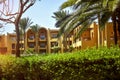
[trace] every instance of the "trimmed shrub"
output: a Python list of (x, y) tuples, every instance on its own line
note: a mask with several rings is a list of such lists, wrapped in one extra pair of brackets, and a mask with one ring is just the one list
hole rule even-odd
[(89, 49), (87, 49), (83, 51), (79, 51), (71, 53), (60, 54), (42, 55), (35, 55), (17, 58), (7, 55), (8, 56), (2, 55), (0, 57), (1, 61), (0, 62), (0, 80), (120, 80), (120, 51), (119, 47), (114, 47), (108, 48), (104, 47), (97, 49), (93, 48)]

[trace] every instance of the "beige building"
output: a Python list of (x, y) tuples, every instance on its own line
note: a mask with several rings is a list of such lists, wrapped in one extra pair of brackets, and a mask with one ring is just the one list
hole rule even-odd
[[(91, 24), (81, 35), (82, 36), (79, 36), (75, 41), (74, 40), (73, 47), (79, 49), (83, 49), (91, 47), (98, 46), (98, 25), (95, 23)], [(74, 30), (74, 34), (72, 35), (76, 35), (77, 31), (78, 32), (81, 27), (80, 25), (79, 27), (78, 27)]]
[(62, 46), (61, 41), (62, 40), (57, 38), (58, 30), (55, 30), (51, 29), (53, 30), (48, 29), (41, 27), (43, 28), (40, 28), (38, 32), (34, 33), (36, 32), (33, 32), (30, 28), (27, 32), (26, 35), (27, 37), (25, 38), (27, 38), (25, 43), (28, 43), (26, 45), (26, 49), (29, 49), (27, 48), (32, 49), (35, 51), (39, 53), (53, 53), (54, 51), (57, 52), (62, 52), (61, 44)]
[[(78, 50), (85, 49), (90, 47), (94, 47), (94, 46), (98, 47), (99, 41), (98, 34), (98, 25), (96, 23), (92, 23), (81, 35), (76, 39), (74, 39), (76, 34), (80, 30), (81, 26), (76, 27), (67, 37), (65, 42), (63, 38), (64, 36), (64, 35), (59, 38), (57, 37), (59, 30), (55, 29), (47, 29), (43, 27), (40, 28), (38, 32), (33, 32), (32, 29), (28, 29), (25, 35), (25, 42), (23, 36), (20, 41), (20, 51), (23, 52), (25, 50), (30, 49), (41, 54), (48, 53), (61, 53), (66, 51), (65, 49), (67, 49), (67, 51)], [(4, 54), (5, 53), (10, 53), (14, 54), (16, 50), (16, 34), (13, 34), (7, 33), (7, 35), (0, 35), (0, 53)], [(113, 24), (111, 23), (107, 23), (104, 30), (102, 32), (101, 30), (101, 35), (100, 40), (103, 46), (111, 46), (111, 44), (114, 44), (114, 39)], [(119, 35), (118, 37), (118, 42), (120, 45)]]
[(0, 35), (0, 53), (2, 54), (7, 53), (7, 37), (4, 35)]

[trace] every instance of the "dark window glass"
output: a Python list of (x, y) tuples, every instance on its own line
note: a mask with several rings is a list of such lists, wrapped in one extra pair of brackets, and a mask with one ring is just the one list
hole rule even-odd
[(12, 49), (15, 49), (15, 44), (12, 44)]
[(34, 43), (30, 43), (29, 46), (30, 48), (34, 48)]
[(32, 35), (28, 37), (30, 38), (28, 39), (33, 40), (34, 39), (34, 35)]
[(45, 39), (45, 35), (40, 35), (40, 39), (43, 39), (41, 40)]
[(45, 48), (46, 44), (44, 43), (40, 43), (40, 46), (41, 48)]
[(51, 38), (57, 38), (57, 35), (59, 34), (51, 34)]

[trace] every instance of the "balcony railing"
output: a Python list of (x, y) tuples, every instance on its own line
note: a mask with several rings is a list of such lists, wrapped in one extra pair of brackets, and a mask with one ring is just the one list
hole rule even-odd
[(28, 37), (28, 41), (30, 42), (34, 42), (35, 41), (35, 37), (36, 36), (32, 35)]
[(46, 36), (40, 36), (39, 40), (42, 41), (46, 41)]
[(51, 39), (53, 39), (58, 38), (58, 34), (51, 34)]
[(35, 48), (35, 44), (33, 43), (31, 43), (27, 46), (30, 48)]
[(34, 49), (36, 47), (34, 46), (35, 47), (31, 46), (33, 47), (29, 46), (29, 49)]
[(51, 49), (59, 49), (61, 47), (59, 46), (51, 46)]
[(58, 38), (52, 38), (51, 41), (52, 42), (58, 41)]
[(28, 42), (35, 42), (35, 39), (28, 38)]
[(39, 41), (46, 41), (48, 39), (44, 38), (39, 38)]
[(39, 49), (47, 49), (47, 46), (39, 46)]
[(46, 52), (46, 50), (39, 50), (40, 53), (45, 54)]

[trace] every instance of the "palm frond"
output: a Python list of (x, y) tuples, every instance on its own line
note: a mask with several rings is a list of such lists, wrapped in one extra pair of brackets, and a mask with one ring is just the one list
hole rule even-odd
[(22, 18), (19, 23), (19, 26), (22, 28), (20, 29), (26, 30), (29, 26), (30, 28), (30, 25), (34, 22), (30, 21), (32, 20), (30, 19), (28, 17), (26, 18)]
[(35, 33), (39, 31), (40, 27), (37, 23), (36, 25), (33, 25), (29, 27), (31, 28), (34, 33), (35, 31)]
[(56, 24), (56, 27), (60, 27), (60, 30), (59, 35), (64, 34), (68, 34), (72, 31), (77, 27), (81, 25), (82, 25), (81, 30), (80, 28), (79, 33), (78, 32), (76, 36), (77, 38), (80, 34), (81, 36), (81, 33), (89, 27), (89, 25), (97, 19), (98, 19), (98, 14), (100, 14), (100, 25), (101, 29), (104, 28), (105, 23), (108, 22), (108, 21), (110, 18), (112, 14), (116, 9), (120, 8), (118, 5), (119, 2), (120, 4), (120, 0), (88, 0), (90, 1), (86, 0), (70, 0), (66, 1), (66, 2), (62, 4), (61, 9), (63, 9), (67, 7), (73, 7), (73, 12), (71, 14), (67, 15), (63, 18), (61, 20), (59, 19)]
[(60, 10), (65, 9), (65, 8), (73, 6), (78, 0), (67, 0), (67, 1), (63, 3), (60, 7)]
[(100, 24), (100, 28), (101, 30), (104, 29), (106, 23), (106, 21), (107, 23), (110, 18), (112, 14), (110, 13), (112, 12), (106, 12), (108, 11), (104, 12), (101, 14), (100, 22), (99, 26)]
[(80, 35), (81, 37), (81, 35), (93, 22), (96, 18), (97, 17), (93, 17), (93, 18), (87, 20), (80, 26), (82, 26), (81, 29), (80, 28), (77, 34), (76, 33), (75, 39), (79, 37)]

